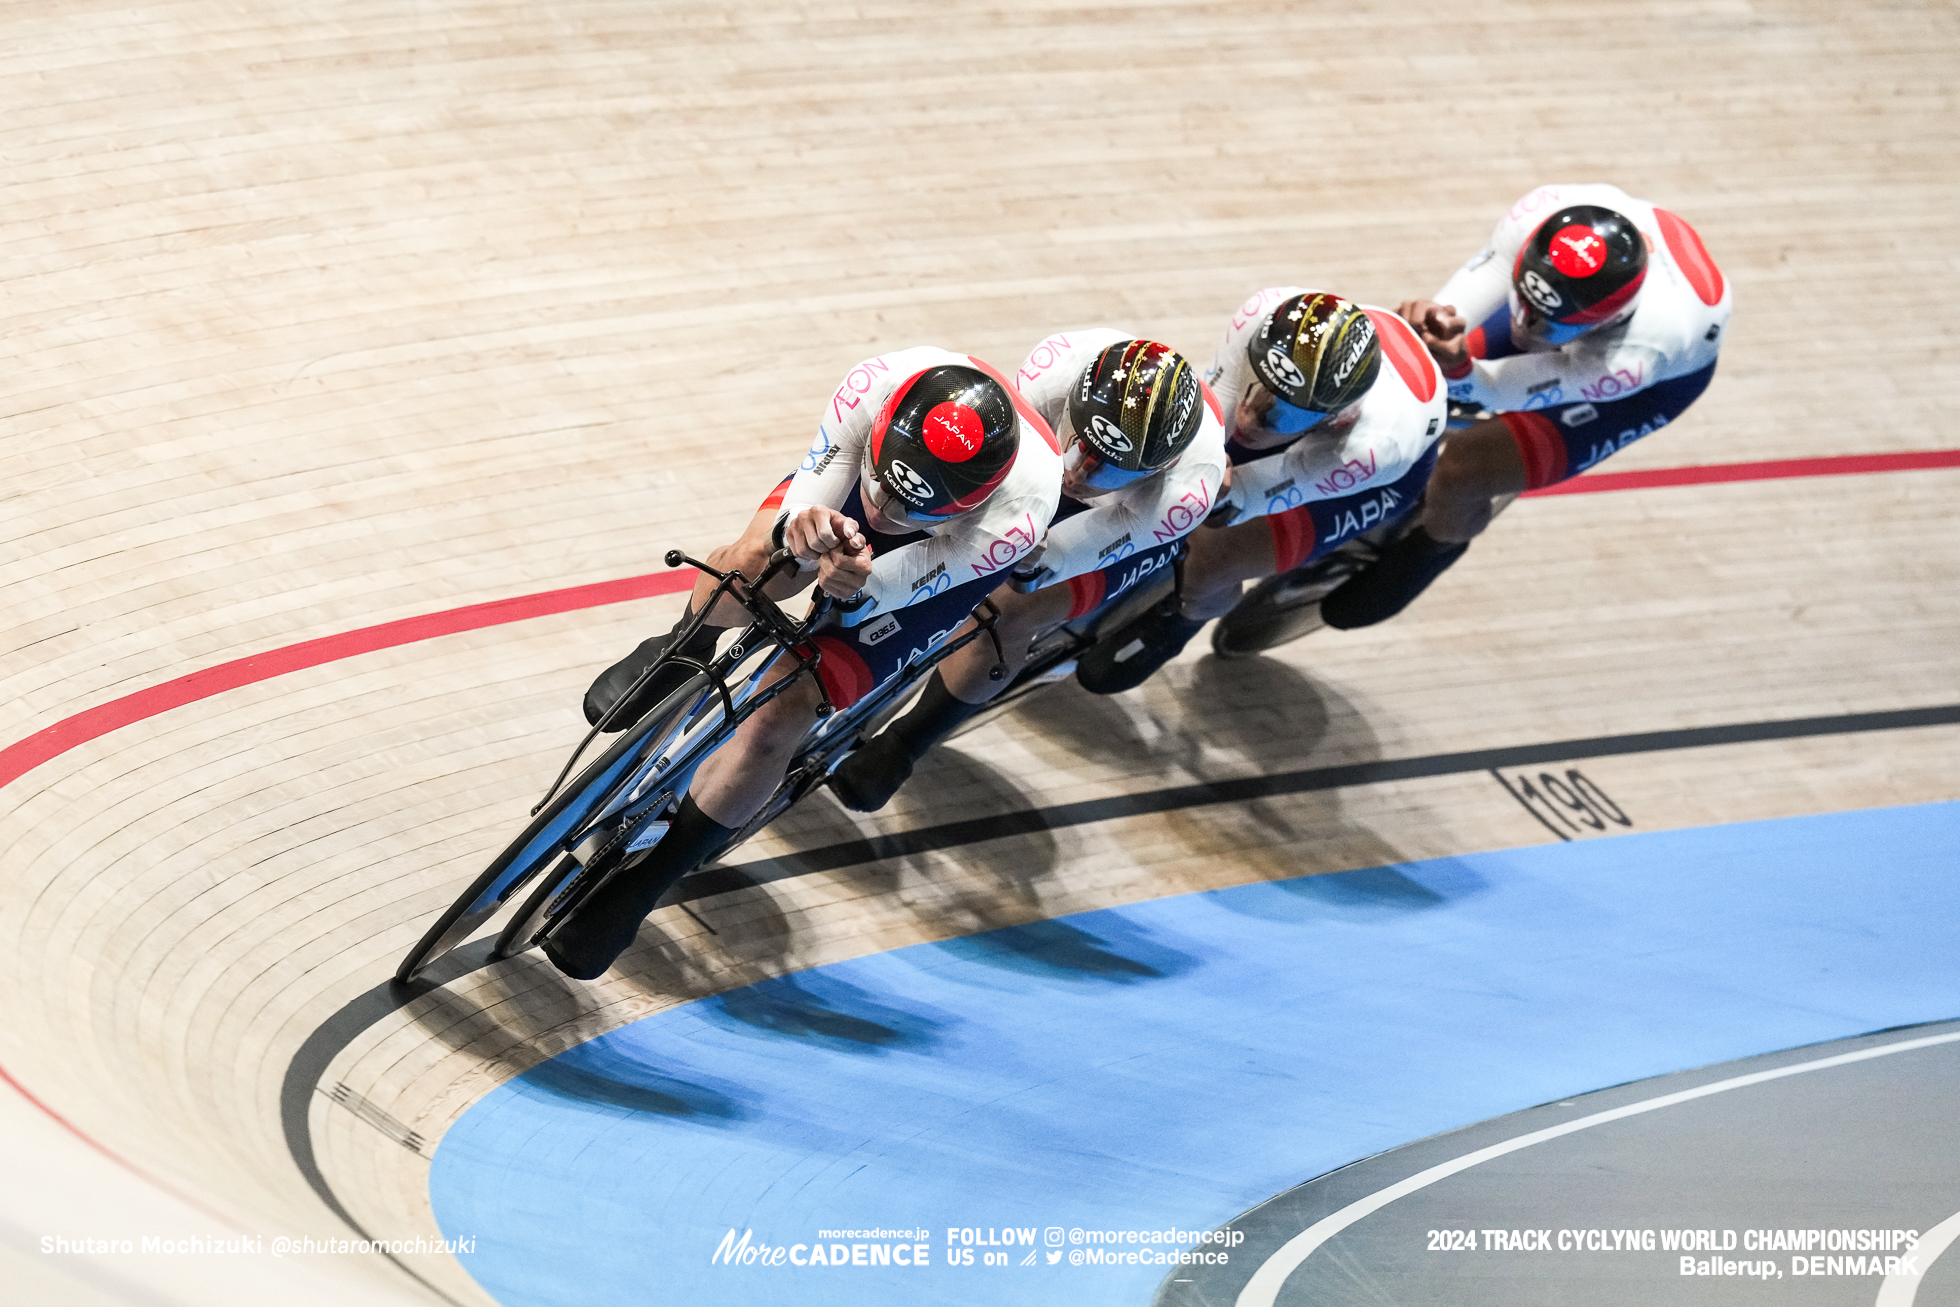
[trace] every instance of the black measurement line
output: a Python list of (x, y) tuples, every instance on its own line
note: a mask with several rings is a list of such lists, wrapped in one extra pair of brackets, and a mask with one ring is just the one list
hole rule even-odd
[[(727, 891), (866, 862), (1130, 816), (1384, 782), (1668, 750), (1945, 725), (1960, 724), (1960, 703), (1914, 709), (1641, 733), (1342, 765), (1153, 791), (951, 823), (839, 844), (759, 862), (711, 868), (684, 879), (670, 902), (684, 903)], [(289, 1064), (282, 1084), (281, 1115), (289, 1154), (320, 1200), (363, 1238), (371, 1238), (338, 1199), (322, 1171), (312, 1144), (308, 1105), (333, 1059), (369, 1028), (450, 983), (488, 966), (489, 938), (464, 946), (433, 964), (419, 980), (405, 986), (388, 979), (349, 1001), (306, 1039)]]
[(1505, 767), (1521, 768), (1610, 756), (1960, 723), (1960, 703), (1915, 709), (1637, 733), (1347, 764), (1168, 788), (936, 825), (830, 845), (755, 862), (707, 868), (684, 879), (666, 902), (688, 902), (737, 889), (813, 873), (953, 848), (988, 840), (1055, 830), (1122, 818), (1379, 783), (1436, 777)]

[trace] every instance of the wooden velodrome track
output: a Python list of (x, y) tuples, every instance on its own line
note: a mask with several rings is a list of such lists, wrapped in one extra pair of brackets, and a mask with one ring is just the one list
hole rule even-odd
[[(0, 432), (0, 745), (17, 743), (0, 796), (0, 992), (5, 994), (8, 1274), (51, 1302), (431, 1297), (385, 1259), (46, 1258), (34, 1241), (69, 1228), (347, 1235), (332, 1205), (377, 1238), (432, 1237), (427, 1157), (465, 1107), (526, 1066), (640, 1015), (755, 979), (899, 945), (1202, 888), (1551, 840), (1485, 767), (1128, 816), (790, 876), (660, 911), (618, 971), (582, 986), (533, 959), (475, 974), (302, 1056), (316, 1031), (382, 982), (431, 917), (510, 836), (581, 730), (577, 699), (592, 674), (678, 611), (669, 594), (391, 643), (378, 638), (144, 699), (182, 676), (408, 618), (659, 572), (661, 551), (726, 540), (802, 449), (829, 390), (860, 357), (935, 342), (1011, 366), (1050, 329), (1108, 322), (1167, 340), (1202, 360), (1248, 290), (1299, 281), (1382, 305), (1434, 290), (1513, 199), (1545, 180), (1610, 181), (1685, 215), (1737, 287), (1733, 331), (1712, 389), (1681, 423), (1617, 456), (1612, 471), (1954, 447), (1959, 14), (1949, 5), (1751, 2), (1080, 6), (577, 3), (16, 3), (3, 8), (7, 414)], [(1228, 666), (1190, 652), (1142, 691), (1102, 702), (1068, 689), (964, 738), (875, 819), (818, 798), (735, 858), (747, 862), (955, 821), (1240, 777), (1588, 738), (1960, 703), (1956, 468), (1568, 495), (1521, 502), (1402, 620)], [(1642, 831), (1955, 797), (1960, 727), (1949, 725), (1605, 755), (1584, 768)], [(402, 1258), (455, 1302), (490, 1301), (455, 1261)]]

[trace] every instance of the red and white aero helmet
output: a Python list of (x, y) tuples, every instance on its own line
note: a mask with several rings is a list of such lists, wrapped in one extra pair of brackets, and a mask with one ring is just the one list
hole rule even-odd
[(1513, 328), (1527, 337), (1556, 347), (1631, 315), (1648, 268), (1647, 243), (1630, 219), (1613, 210), (1591, 204), (1563, 207), (1543, 222), (1523, 245), (1513, 268), (1509, 298)]
[(915, 373), (902, 382), (880, 408), (872, 427), (864, 472), (879, 488), (879, 510), (922, 526), (934, 525), (978, 507), (1001, 485), (1012, 467), (1019, 447), (1018, 414), (1004, 384), (976, 368), (941, 364)]

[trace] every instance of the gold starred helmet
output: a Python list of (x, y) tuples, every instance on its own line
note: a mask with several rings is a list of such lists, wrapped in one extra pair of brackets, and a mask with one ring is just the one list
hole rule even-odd
[(1183, 356), (1162, 343), (1132, 338), (1105, 347), (1079, 377), (1066, 403), (1065, 462), (1092, 461), (1100, 470), (1087, 479), (1098, 489), (1112, 488), (1175, 463), (1197, 434), (1202, 419), (1202, 389), (1195, 371)]
[(1248, 358), (1259, 381), (1285, 404), (1320, 415), (1336, 413), (1365, 394), (1377, 378), (1381, 364), (1381, 349), (1375, 328), (1364, 310), (1347, 299), (1329, 293), (1306, 293), (1282, 301), (1248, 342)]

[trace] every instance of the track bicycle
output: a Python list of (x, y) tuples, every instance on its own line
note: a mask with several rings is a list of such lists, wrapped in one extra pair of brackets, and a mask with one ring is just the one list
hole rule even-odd
[[(396, 981), (407, 982), (470, 938), (527, 887), (532, 889), (490, 950), (493, 962), (534, 947), (609, 877), (636, 864), (657, 845), (698, 769), (750, 716), (805, 675), (814, 675), (822, 655), (810, 641), (851, 606), (820, 595), (804, 620), (793, 619), (763, 593), (764, 586), (798, 564), (780, 549), (753, 581), (740, 571), (721, 572), (676, 550), (665, 555), (669, 567), (690, 564), (717, 582), (706, 604), (582, 740), (522, 832), (435, 922), (398, 966)], [(984, 600), (974, 609), (975, 629), (932, 648), (844, 711), (835, 711), (818, 679), (817, 720), (794, 754), (781, 784), (747, 822), (701, 860), (705, 863), (750, 837), (815, 789), (858, 743), (881, 727), (938, 663), (984, 634), (995, 642), (995, 675), (1003, 673), (992, 605)], [(673, 665), (692, 673), (566, 785), (582, 753), (644, 685)], [(741, 605), (754, 619), (711, 658), (698, 660), (677, 655), (725, 595)], [(764, 684), (786, 661), (795, 665), (771, 684)]]

